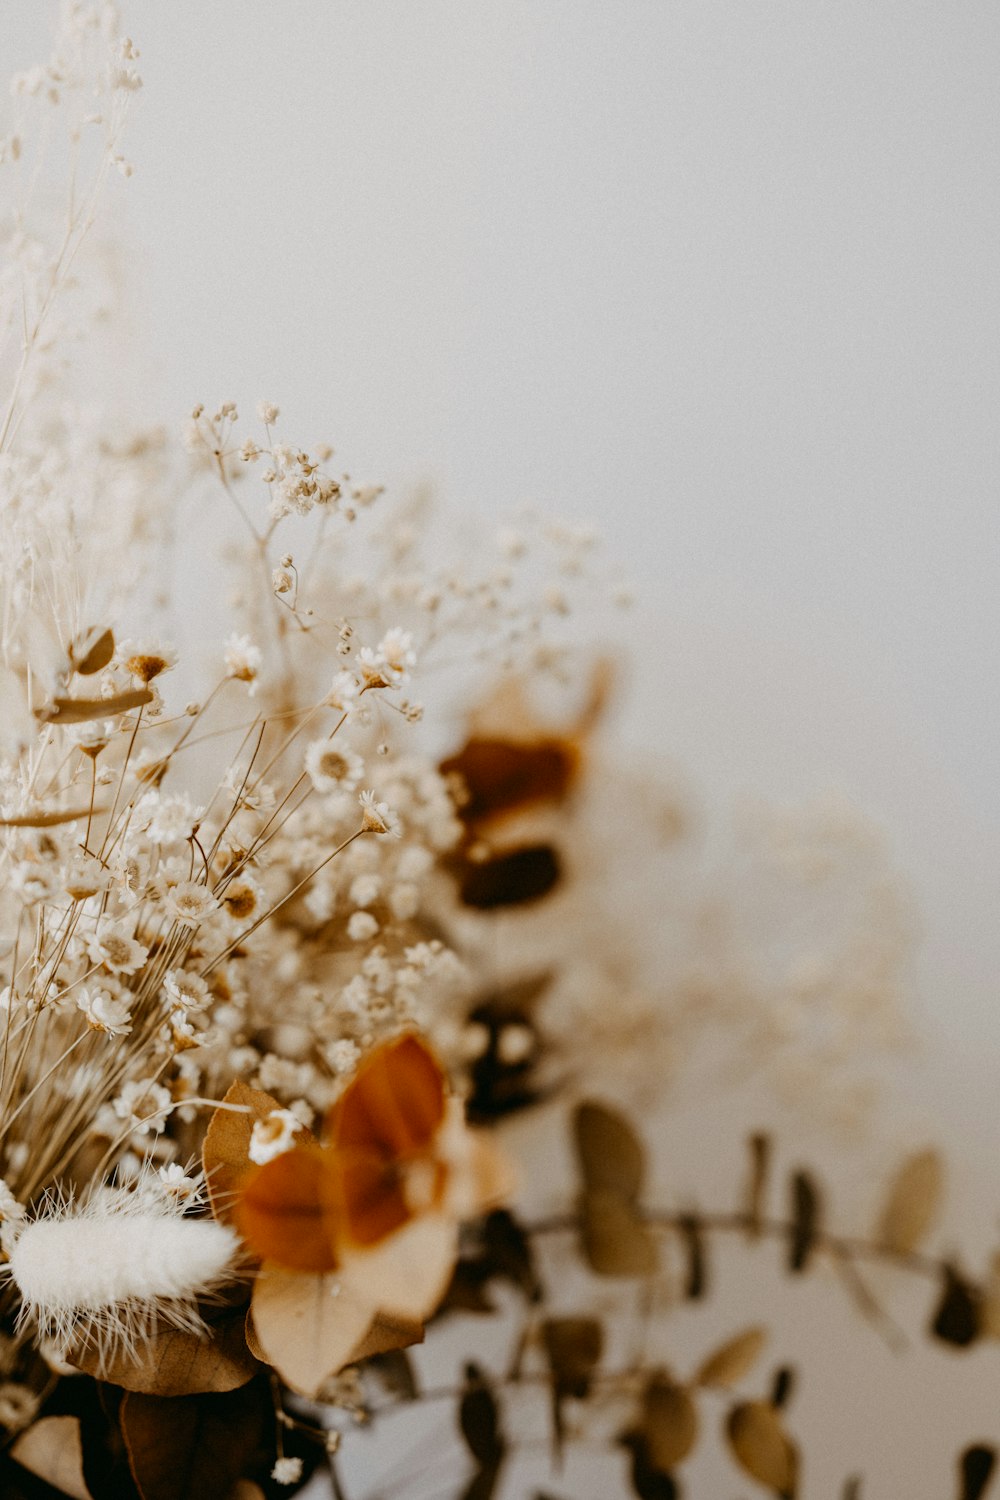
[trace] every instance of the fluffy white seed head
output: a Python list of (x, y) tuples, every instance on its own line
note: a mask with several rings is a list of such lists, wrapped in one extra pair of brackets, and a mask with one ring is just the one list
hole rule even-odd
[(167, 1200), (159, 1204), (143, 1194), (104, 1189), (83, 1205), (64, 1205), (26, 1225), (11, 1248), (9, 1270), (22, 1299), (20, 1321), (34, 1323), (40, 1334), (65, 1350), (84, 1342), (94, 1344), (103, 1357), (117, 1350), (132, 1351), (160, 1325), (200, 1328), (197, 1301), (211, 1296), (232, 1276), (240, 1247), (233, 1231), (209, 1219), (182, 1216)]

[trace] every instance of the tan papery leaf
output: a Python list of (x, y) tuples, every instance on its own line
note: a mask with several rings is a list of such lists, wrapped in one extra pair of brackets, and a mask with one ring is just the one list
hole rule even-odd
[(92, 1500), (84, 1478), (80, 1422), (74, 1415), (47, 1416), (35, 1422), (18, 1437), (11, 1450), (11, 1457), (24, 1468), (73, 1500)]
[(377, 1244), (346, 1256), (337, 1273), (344, 1287), (357, 1300), (386, 1315), (405, 1321), (425, 1321), (439, 1306), (448, 1288), (458, 1256), (459, 1229), (455, 1219), (446, 1214), (428, 1213), (416, 1218)]
[(415, 1320), (392, 1317), (380, 1313), (358, 1345), (352, 1351), (348, 1363), (354, 1364), (368, 1358), (406, 1348), (423, 1342), (425, 1334), (423, 1323)]
[(697, 1410), (688, 1390), (663, 1376), (654, 1376), (644, 1392), (642, 1428), (649, 1457), (657, 1469), (667, 1472), (687, 1457), (697, 1442), (699, 1423)]
[(767, 1331), (759, 1327), (751, 1327), (727, 1341), (706, 1358), (694, 1377), (694, 1384), (706, 1387), (726, 1388), (738, 1383), (750, 1370), (762, 1351), (767, 1339)]
[(902, 1165), (892, 1183), (879, 1221), (878, 1240), (892, 1251), (903, 1254), (913, 1251), (931, 1228), (940, 1208), (944, 1192), (944, 1164), (939, 1154), (931, 1147), (909, 1157)]
[(377, 1310), (371, 1301), (362, 1300), (343, 1284), (339, 1274), (288, 1271), (265, 1262), (255, 1283), (252, 1301), (252, 1317), (257, 1341), (266, 1358), (293, 1389), (308, 1397), (315, 1397), (325, 1380), (349, 1363), (375, 1321)]
[(81, 675), (92, 675), (106, 667), (111, 661), (114, 655), (115, 641), (112, 631), (107, 628), (95, 627), (82, 633), (71, 642), (68, 653), (70, 662), (75, 672)]
[(91, 699), (86, 698), (54, 697), (50, 704), (35, 710), (35, 715), (42, 723), (69, 724), (111, 718), (152, 702), (154, 695), (147, 687), (127, 690), (107, 698)]
[(581, 1238), (584, 1255), (591, 1268), (600, 1275), (631, 1277), (652, 1275), (658, 1267), (658, 1245), (655, 1237), (647, 1225), (641, 1220), (628, 1200), (612, 1190), (594, 1190), (584, 1194), (581, 1200)]
[(732, 1409), (727, 1420), (726, 1431), (730, 1448), (738, 1464), (748, 1474), (781, 1495), (793, 1495), (797, 1484), (798, 1462), (797, 1449), (784, 1430), (779, 1417), (773, 1406), (763, 1400), (740, 1403)]
[(223, 1103), (247, 1106), (247, 1110), (217, 1109), (210, 1120), (203, 1147), (202, 1161), (213, 1213), (218, 1220), (228, 1222), (231, 1218), (231, 1206), (243, 1180), (254, 1167), (249, 1156), (251, 1133), (255, 1123), (265, 1120), (270, 1113), (281, 1108), (277, 1100), (262, 1090), (254, 1089), (238, 1080), (232, 1084), (224, 1097)]
[(627, 1199), (636, 1200), (642, 1188), (645, 1172), (645, 1153), (641, 1142), (624, 1115), (592, 1100), (579, 1104), (574, 1115), (574, 1134), (577, 1153), (586, 1189), (599, 1191), (610, 1190)]

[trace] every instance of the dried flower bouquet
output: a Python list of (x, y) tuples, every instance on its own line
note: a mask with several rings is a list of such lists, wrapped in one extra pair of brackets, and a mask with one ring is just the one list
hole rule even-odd
[[(345, 1430), (413, 1401), (453, 1400), (471, 1474), (444, 1487), (473, 1500), (498, 1495), (513, 1451), (503, 1400), (520, 1387), (543, 1392), (555, 1454), (583, 1432), (618, 1456), (622, 1483), (644, 1500), (671, 1500), (703, 1431), (706, 1402), (723, 1400), (722, 1438), (741, 1473), (776, 1496), (798, 1493), (802, 1451), (785, 1422), (793, 1371), (752, 1386), (766, 1332), (740, 1328), (682, 1378), (649, 1351), (649, 1320), (668, 1307), (665, 1246), (683, 1259), (678, 1300), (704, 1299), (717, 1237), (781, 1241), (792, 1276), (829, 1259), (868, 1320), (897, 1337), (862, 1276), (866, 1260), (883, 1260), (940, 1285), (931, 1331), (954, 1348), (1000, 1330), (1000, 1289), (921, 1251), (942, 1197), (941, 1161), (925, 1150), (904, 1164), (870, 1241), (830, 1229), (815, 1176), (792, 1172), (785, 1213), (771, 1212), (772, 1144), (754, 1136), (746, 1192), (732, 1210), (675, 1212), (649, 1202), (643, 1142), (614, 1100), (655, 1098), (711, 1026), (728, 1039), (731, 1067), (767, 1065), (775, 1087), (795, 1093), (836, 1075), (839, 1107), (854, 1115), (867, 1085), (852, 1065), (899, 1044), (906, 919), (876, 843), (837, 809), (809, 823), (755, 816), (715, 870), (703, 868), (687, 799), (661, 777), (602, 762), (597, 740), (618, 671), (573, 643), (578, 599), (619, 592), (588, 527), (521, 514), (489, 544), (462, 550), (421, 499), (399, 505), (335, 468), (332, 448), (286, 441), (277, 407), (262, 401), (248, 430), (232, 402), (190, 413), (183, 475), (161, 434), (111, 435), (72, 398), (77, 372), (62, 358), (74, 329), (95, 329), (102, 277), (87, 240), (111, 167), (128, 177), (121, 136), (141, 80), (110, 5), (69, 3), (49, 62), (13, 79), (14, 121), (0, 148), (8, 200), (0, 299), (6, 401), (0, 434), (2, 740), (0, 764), (0, 1483), (4, 1495), (243, 1500), (289, 1492), (327, 1463), (336, 1496), (347, 1494), (335, 1460)], [(199, 679), (199, 645), (166, 646), (162, 620), (190, 613), (127, 583), (169, 553), (175, 494), (226, 509), (241, 540), (236, 628)], [(499, 1127), (543, 1105), (569, 1114), (578, 1168), (550, 1216), (515, 1215), (518, 1174)], [(510, 1316), (516, 1333), (504, 1372), (467, 1357), (456, 1384), (423, 1390), (407, 1352), (434, 1319)], [(553, 1244), (602, 1287), (570, 1317), (549, 1298)], [(824, 889), (823, 945), (802, 964), (785, 914)], [(974, 1442), (960, 1458), (964, 1500), (981, 1495), (994, 1467), (992, 1448)], [(67, 211), (53, 231), (38, 182), (54, 161), (67, 180)], [(719, 897), (730, 875), (762, 905)]]

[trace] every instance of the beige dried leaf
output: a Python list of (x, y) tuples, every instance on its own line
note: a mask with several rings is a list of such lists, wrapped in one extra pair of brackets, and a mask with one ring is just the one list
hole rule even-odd
[(34, 828), (51, 827), (85, 819), (89, 816), (97, 817), (108, 809), (101, 807), (83, 807), (66, 810), (40, 811), (12, 816), (0, 819), (0, 827), (19, 827)]
[(699, 1428), (698, 1413), (689, 1391), (661, 1374), (651, 1380), (644, 1393), (643, 1404), (642, 1429), (649, 1457), (658, 1470), (668, 1472), (685, 1459), (695, 1446)]
[(95, 720), (112, 718), (152, 702), (154, 695), (147, 687), (127, 690), (107, 698), (90, 699), (86, 698), (55, 697), (50, 704), (35, 710), (35, 716), (41, 723), (72, 724)]
[(581, 1238), (584, 1255), (592, 1270), (601, 1275), (631, 1277), (654, 1275), (658, 1265), (658, 1248), (655, 1236), (637, 1214), (630, 1201), (612, 1189), (588, 1191), (581, 1200)]
[(266, 1358), (291, 1387), (306, 1397), (314, 1398), (326, 1380), (348, 1365), (374, 1322), (377, 1310), (368, 1302), (357, 1299), (335, 1273), (292, 1272), (266, 1261), (255, 1283), (252, 1301), (252, 1319), (259, 1345)]
[(727, 1418), (726, 1433), (732, 1454), (744, 1472), (781, 1495), (793, 1494), (797, 1485), (798, 1455), (795, 1445), (785, 1432), (777, 1412), (771, 1404), (761, 1401), (751, 1401), (735, 1405)]
[(115, 648), (115, 640), (112, 631), (106, 628), (95, 627), (82, 633), (71, 642), (68, 652), (70, 662), (75, 672), (81, 675), (92, 675), (106, 667), (112, 660)]
[(574, 1131), (576, 1148), (585, 1185), (588, 1190), (609, 1190), (626, 1199), (635, 1200), (642, 1189), (645, 1172), (645, 1153), (641, 1142), (628, 1121), (620, 1113), (593, 1101), (586, 1101), (577, 1106), (574, 1116)]
[(216, 1109), (207, 1130), (203, 1148), (202, 1161), (213, 1213), (219, 1221), (229, 1222), (230, 1208), (244, 1178), (253, 1166), (249, 1156), (250, 1141), (254, 1123), (265, 1120), (272, 1111), (282, 1108), (277, 1100), (262, 1090), (254, 1089), (238, 1080), (231, 1085), (222, 1103), (247, 1106), (247, 1110)]
[(902, 1254), (912, 1252), (925, 1236), (937, 1216), (944, 1193), (944, 1164), (939, 1154), (931, 1147), (910, 1157), (903, 1163), (891, 1185), (879, 1222), (878, 1240), (888, 1248)]
[(82, 1440), (79, 1420), (74, 1415), (47, 1416), (35, 1422), (18, 1437), (11, 1450), (11, 1455), (18, 1464), (57, 1490), (75, 1500), (92, 1500), (84, 1478)]
[(751, 1327), (727, 1341), (707, 1357), (694, 1376), (694, 1384), (705, 1387), (726, 1388), (736, 1384), (747, 1374), (759, 1357), (767, 1338), (767, 1331), (760, 1327)]

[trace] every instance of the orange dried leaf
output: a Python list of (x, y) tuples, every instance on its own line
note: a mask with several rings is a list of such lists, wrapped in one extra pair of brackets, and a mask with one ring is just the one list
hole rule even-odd
[[(412, 1215), (399, 1167), (420, 1158), (430, 1158), (432, 1146), (445, 1114), (445, 1084), (443, 1072), (432, 1052), (418, 1036), (409, 1034), (374, 1049), (327, 1117), (327, 1136), (331, 1151), (336, 1155), (346, 1233), (358, 1245), (375, 1245), (406, 1224)], [(435, 1198), (444, 1189), (440, 1174), (433, 1186)]]
[(338, 1263), (336, 1244), (339, 1218), (339, 1179), (330, 1153), (313, 1143), (291, 1148), (243, 1178), (232, 1211), (232, 1219), (244, 1240), (258, 1257), (293, 1270), (319, 1272), (334, 1270)]

